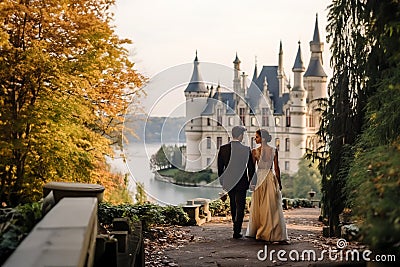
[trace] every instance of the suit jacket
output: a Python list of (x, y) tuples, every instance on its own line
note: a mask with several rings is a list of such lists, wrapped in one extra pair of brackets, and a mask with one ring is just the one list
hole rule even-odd
[(247, 190), (249, 187), (249, 181), (252, 179), (255, 172), (255, 166), (252, 159), (251, 152), (250, 148), (242, 144), (238, 141), (233, 141), (220, 147), (218, 154), (218, 175), (222, 186), (224, 190), (229, 191), (233, 189), (238, 190)]

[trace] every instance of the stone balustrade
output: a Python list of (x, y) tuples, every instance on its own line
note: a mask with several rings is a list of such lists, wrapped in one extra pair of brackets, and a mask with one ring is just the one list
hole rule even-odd
[(27, 267), (33, 267), (50, 266), (54, 267), (69, 266), (92, 266), (95, 254), (95, 244), (97, 233), (97, 198), (63, 198), (56, 206), (51, 209), (43, 219), (39, 222), (8, 259), (3, 266), (8, 267), (22, 266)]

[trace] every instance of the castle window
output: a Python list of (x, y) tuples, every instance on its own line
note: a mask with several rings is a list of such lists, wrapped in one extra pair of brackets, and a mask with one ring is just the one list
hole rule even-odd
[(228, 125), (231, 126), (233, 125), (233, 117), (229, 117), (228, 120)]
[(207, 118), (207, 126), (211, 126), (211, 119), (209, 118)]
[(269, 126), (268, 115), (268, 109), (266, 108), (262, 108), (262, 126)]
[(207, 140), (206, 145), (207, 145), (207, 149), (211, 149), (211, 137), (207, 137), (206, 140)]
[(315, 127), (314, 117), (313, 112), (310, 112), (308, 118), (308, 126), (311, 127)]
[(251, 148), (254, 148), (256, 146), (255, 139), (254, 137), (251, 137)]
[(251, 119), (251, 126), (256, 126), (257, 125), (257, 121), (256, 117), (252, 116)]
[(217, 149), (219, 149), (222, 144), (222, 137), (217, 137)]
[(246, 125), (245, 120), (245, 113), (246, 109), (244, 108), (239, 108), (239, 116), (241, 121), (244, 127)]
[(285, 151), (290, 151), (290, 140), (291, 139), (287, 138), (285, 140)]
[(280, 118), (279, 117), (275, 117), (275, 126), (280, 126)]
[(286, 127), (290, 127), (291, 125), (291, 124), (290, 109), (286, 109)]
[(280, 140), (281, 139), (277, 138), (275, 140), (275, 146), (279, 152), (280, 149), (279, 148), (280, 144)]
[(211, 163), (211, 158), (207, 158), (206, 161), (207, 159), (207, 164), (205, 165), (209, 166)]
[(222, 109), (218, 108), (217, 111), (217, 124), (218, 126), (222, 126)]
[(290, 162), (289, 161), (285, 161), (285, 170), (288, 171), (290, 170)]

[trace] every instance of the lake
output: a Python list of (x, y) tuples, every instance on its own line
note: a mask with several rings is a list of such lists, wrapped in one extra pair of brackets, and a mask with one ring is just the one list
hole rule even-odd
[(186, 203), (187, 200), (195, 198), (207, 198), (213, 200), (219, 197), (218, 193), (222, 190), (221, 188), (199, 187), (186, 187), (160, 181), (155, 179), (152, 171), (150, 168), (150, 159), (151, 155), (155, 154), (162, 144), (156, 143), (145, 144), (141, 143), (130, 143), (124, 146), (124, 151), (119, 153), (123, 153), (127, 159), (125, 164), (122, 158), (117, 155), (114, 160), (110, 160), (112, 171), (115, 172), (129, 175), (129, 184), (128, 188), (132, 193), (133, 198), (136, 191), (136, 182), (140, 182), (144, 184), (144, 188), (147, 194), (148, 200), (163, 205), (177, 205)]

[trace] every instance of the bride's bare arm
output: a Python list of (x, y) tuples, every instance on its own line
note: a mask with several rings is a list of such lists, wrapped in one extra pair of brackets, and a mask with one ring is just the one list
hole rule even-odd
[(258, 161), (257, 152), (257, 148), (253, 148), (255, 149), (252, 149), (252, 153), (250, 154), (252, 154), (252, 158), (255, 165)]

